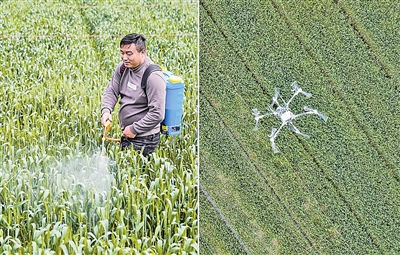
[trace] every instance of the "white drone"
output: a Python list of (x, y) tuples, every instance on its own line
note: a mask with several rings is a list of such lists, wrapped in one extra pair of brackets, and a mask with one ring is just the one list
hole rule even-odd
[(254, 130), (258, 130), (259, 120), (263, 118), (270, 115), (274, 115), (283, 122), (278, 129), (276, 128), (272, 128), (272, 132), (269, 136), (272, 148), (275, 154), (279, 152), (279, 151), (274, 141), (281, 129), (286, 125), (295, 133), (299, 134), (309, 139), (309, 135), (302, 133), (294, 126), (292, 122), (296, 118), (308, 114), (316, 114), (320, 117), (326, 122), (328, 117), (314, 109), (304, 106), (304, 112), (296, 115), (291, 112), (289, 106), (290, 102), (294, 99), (294, 97), (300, 93), (304, 94), (308, 99), (313, 95), (304, 91), (298, 86), (296, 81), (291, 84), (292, 90), (294, 93), (287, 103), (281, 98), (284, 104), (285, 105), (281, 106), (278, 101), (279, 92), (280, 92), (279, 88), (275, 88), (275, 92), (273, 97), (272, 102), (269, 107), (270, 113), (264, 114), (262, 115), (258, 109), (256, 108), (252, 110), (252, 114), (255, 116), (256, 124)]

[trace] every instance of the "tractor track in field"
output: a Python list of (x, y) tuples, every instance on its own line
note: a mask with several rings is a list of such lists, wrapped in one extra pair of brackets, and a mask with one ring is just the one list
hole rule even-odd
[(211, 204), (213, 207), (217, 212), (230, 231), (233, 233), (235, 239), (237, 239), (237, 240), (243, 249), (246, 253), (247, 254), (251, 254), (244, 242), (243, 242), (238, 234), (225, 216), (211, 196), (206, 190), (204, 186), (200, 183), (199, 186), (200, 191), (204, 194), (207, 199)]
[(340, 10), (348, 20), (352, 27), (354, 31), (362, 41), (368, 48), (374, 57), (376, 61), (379, 65), (381, 69), (384, 73), (386, 78), (392, 79), (393, 77), (393, 72), (390, 67), (387, 66), (384, 62), (384, 61), (378, 52), (373, 46), (371, 40), (372, 42), (372, 39), (368, 37), (361, 27), (361, 26), (357, 20), (353, 16), (350, 11), (341, 0), (335, 0), (334, 3), (339, 6), (338, 7)]

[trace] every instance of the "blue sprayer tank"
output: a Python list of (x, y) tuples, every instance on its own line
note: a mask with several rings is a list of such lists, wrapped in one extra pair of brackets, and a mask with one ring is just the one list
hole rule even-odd
[(185, 85), (181, 77), (176, 76), (172, 73), (168, 71), (163, 71), (164, 75), (166, 79), (166, 93), (165, 112), (165, 116), (163, 121), (161, 124), (161, 132), (168, 135), (173, 136), (180, 134), (182, 129), (181, 124), (183, 105), (184, 89)]

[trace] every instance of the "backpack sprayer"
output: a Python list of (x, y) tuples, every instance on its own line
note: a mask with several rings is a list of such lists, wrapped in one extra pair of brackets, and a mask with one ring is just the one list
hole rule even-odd
[(164, 69), (163, 73), (166, 79), (166, 90), (165, 111), (165, 115), (164, 119), (161, 124), (161, 133), (171, 136), (175, 136), (181, 133), (181, 124), (183, 103), (184, 89), (185, 85), (181, 77), (173, 75), (173, 73), (168, 71)]
[[(184, 83), (182, 78), (178, 76), (175, 76), (172, 72), (168, 71), (164, 68), (162, 68), (162, 71), (166, 80), (166, 88), (165, 111), (165, 115), (164, 119), (161, 123), (161, 133), (170, 136), (175, 136), (180, 134), (182, 129), (181, 126), (182, 113), (183, 109)], [(104, 156), (105, 152), (104, 141), (106, 140), (114, 142), (120, 142), (120, 139), (110, 138), (106, 136), (111, 127), (111, 121), (106, 121), (102, 141), (102, 153)], [(151, 72), (160, 69), (152, 68), (147, 68), (142, 78), (142, 87), (147, 85), (147, 79)], [(121, 75), (123, 72), (121, 70)], [(148, 66), (151, 67), (152, 65)]]

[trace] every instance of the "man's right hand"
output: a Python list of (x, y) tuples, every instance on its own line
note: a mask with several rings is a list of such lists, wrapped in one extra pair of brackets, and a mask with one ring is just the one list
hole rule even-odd
[(112, 117), (110, 113), (107, 112), (103, 114), (101, 118), (101, 125), (102, 123), (103, 127), (108, 119), (111, 123), (112, 121)]

